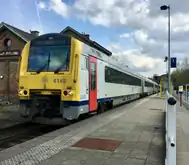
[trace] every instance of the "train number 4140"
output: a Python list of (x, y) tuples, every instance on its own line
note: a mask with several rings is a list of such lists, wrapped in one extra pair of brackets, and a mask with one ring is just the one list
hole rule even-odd
[(66, 79), (62, 78), (59, 79), (57, 78), (52, 81), (55, 83), (65, 83), (66, 81)]

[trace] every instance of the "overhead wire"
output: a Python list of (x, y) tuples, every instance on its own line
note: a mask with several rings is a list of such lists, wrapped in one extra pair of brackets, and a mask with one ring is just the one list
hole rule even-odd
[(35, 5), (38, 19), (41, 33), (43, 33), (43, 28), (41, 20), (39, 11), (38, 7), (37, 0), (34, 0)]

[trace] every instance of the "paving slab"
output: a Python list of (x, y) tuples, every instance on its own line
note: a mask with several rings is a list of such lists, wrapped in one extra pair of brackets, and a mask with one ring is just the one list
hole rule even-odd
[[(0, 165), (24, 164), (57, 165), (98, 165), (156, 165), (163, 165), (165, 154), (164, 131), (165, 107), (164, 100), (159, 99), (158, 97), (150, 96), (150, 97), (142, 99), (130, 104), (123, 106), (74, 124), (56, 131), (54, 137), (52, 132), (39, 138), (39, 144), (32, 145), (31, 141), (15, 146), (16, 149), (11, 152), (11, 148), (4, 151), (0, 152)], [(103, 142), (103, 144), (100, 148), (96, 149), (96, 147), (88, 149), (87, 147), (88, 143), (82, 146), (80, 142), (80, 146), (74, 145), (84, 138), (93, 139), (98, 139), (98, 145)], [(110, 140), (117, 141), (115, 149), (107, 150)], [(34, 140), (37, 141), (38, 137)], [(28, 147), (24, 147), (25, 144)]]
[(25, 121), (21, 120), (19, 113), (19, 106), (17, 105), (0, 105), (0, 129), (2, 129), (6, 128), (11, 127), (24, 122)]
[(177, 155), (177, 165), (187, 165), (189, 161), (189, 128), (188, 130), (189, 122), (189, 112), (184, 106), (180, 106), (179, 102), (177, 105), (177, 135), (176, 139)]

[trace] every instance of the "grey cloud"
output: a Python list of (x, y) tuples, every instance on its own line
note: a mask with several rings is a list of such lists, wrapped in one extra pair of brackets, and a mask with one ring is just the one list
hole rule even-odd
[(170, 5), (171, 7), (171, 12), (172, 14), (179, 13), (188, 12), (189, 6), (189, 1), (185, 0), (150, 0), (149, 3), (149, 12), (150, 10), (149, 14), (153, 17), (157, 16), (158, 15), (163, 15), (167, 16), (167, 12), (165, 11), (163, 12), (162, 10), (160, 13), (160, 6), (163, 5)]
[(133, 68), (132, 66), (132, 70), (139, 73), (144, 72), (149, 72), (149, 68), (144, 66), (145, 67), (138, 67), (134, 66)]

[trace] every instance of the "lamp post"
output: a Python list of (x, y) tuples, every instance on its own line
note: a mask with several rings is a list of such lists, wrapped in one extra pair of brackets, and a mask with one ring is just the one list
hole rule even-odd
[(167, 6), (168, 5), (164, 5), (159, 8), (162, 10), (168, 10), (168, 59), (167, 57), (168, 63), (168, 91), (170, 94), (170, 89), (171, 77), (170, 72), (171, 68), (170, 63), (171, 65), (170, 51), (170, 6), (169, 5)]

